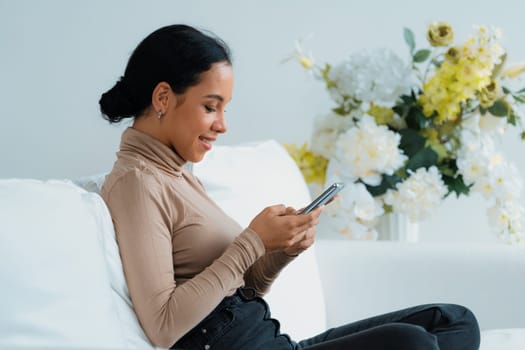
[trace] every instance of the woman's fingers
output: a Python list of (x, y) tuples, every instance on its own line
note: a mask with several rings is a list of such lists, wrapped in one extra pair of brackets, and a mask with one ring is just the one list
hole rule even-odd
[[(268, 251), (279, 250), (296, 246), (300, 244), (302, 248), (310, 245), (308, 238), (308, 230), (314, 227), (318, 222), (319, 217), (322, 211), (322, 206), (307, 214), (297, 216), (295, 208), (282, 205), (275, 205), (266, 208), (251, 221), (249, 227), (258, 234)], [(307, 241), (304, 243), (300, 242)]]

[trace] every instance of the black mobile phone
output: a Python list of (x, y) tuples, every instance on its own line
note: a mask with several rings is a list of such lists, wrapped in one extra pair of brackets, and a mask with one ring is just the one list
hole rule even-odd
[(345, 184), (341, 182), (336, 182), (329, 187), (320, 195), (315, 199), (307, 206), (297, 213), (300, 214), (306, 214), (315, 209), (319, 206), (324, 204), (334, 197), (334, 196), (344, 188)]

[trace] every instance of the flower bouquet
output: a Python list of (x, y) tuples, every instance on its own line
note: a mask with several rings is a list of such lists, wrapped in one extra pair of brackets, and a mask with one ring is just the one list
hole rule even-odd
[(285, 145), (298, 164), (308, 183), (316, 183), (320, 186), (332, 181), (344, 181), (347, 185), (338, 200), (326, 208), (324, 215), (328, 215), (338, 231), (355, 239), (373, 239), (377, 237), (376, 226), (378, 218), (388, 213), (400, 213), (415, 222), (425, 219), (451, 192), (458, 196), (478, 191), (487, 199), (489, 223), (496, 233), (512, 241), (519, 240), (522, 228), (523, 209), (519, 202), (522, 185), (521, 177), (515, 166), (506, 160), (498, 150), (496, 141), (511, 127), (519, 128), (524, 138), (522, 122), (525, 88), (519, 86), (521, 73), (525, 72), (525, 65), (506, 66), (507, 54), (499, 43), (501, 35), (499, 29), (476, 26), (473, 35), (461, 44), (454, 44), (454, 31), (449, 24), (441, 22), (430, 24), (427, 34), (428, 48), (416, 49), (414, 33), (409, 29), (404, 28), (404, 38), (409, 50), (408, 63), (387, 48), (352, 54), (337, 65), (319, 65), (298, 45), (295, 56), (302, 66), (323, 82), (335, 106), (330, 112), (316, 119), (310, 145)]

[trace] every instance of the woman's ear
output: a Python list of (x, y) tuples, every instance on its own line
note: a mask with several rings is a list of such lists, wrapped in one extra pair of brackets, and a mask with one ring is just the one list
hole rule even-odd
[[(152, 105), (156, 113), (165, 114), (168, 109), (169, 101), (170, 98), (175, 98), (175, 94), (171, 94), (171, 88), (169, 84), (165, 82), (159, 82), (153, 91), (152, 96)], [(176, 102), (175, 100), (171, 103)]]

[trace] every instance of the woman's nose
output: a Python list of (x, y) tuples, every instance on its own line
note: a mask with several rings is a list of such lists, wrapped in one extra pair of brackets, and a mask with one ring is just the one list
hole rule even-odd
[(224, 133), (227, 131), (227, 127), (226, 120), (224, 114), (224, 112), (222, 112), (221, 115), (219, 115), (212, 125), (213, 132), (214, 131), (218, 133)]

